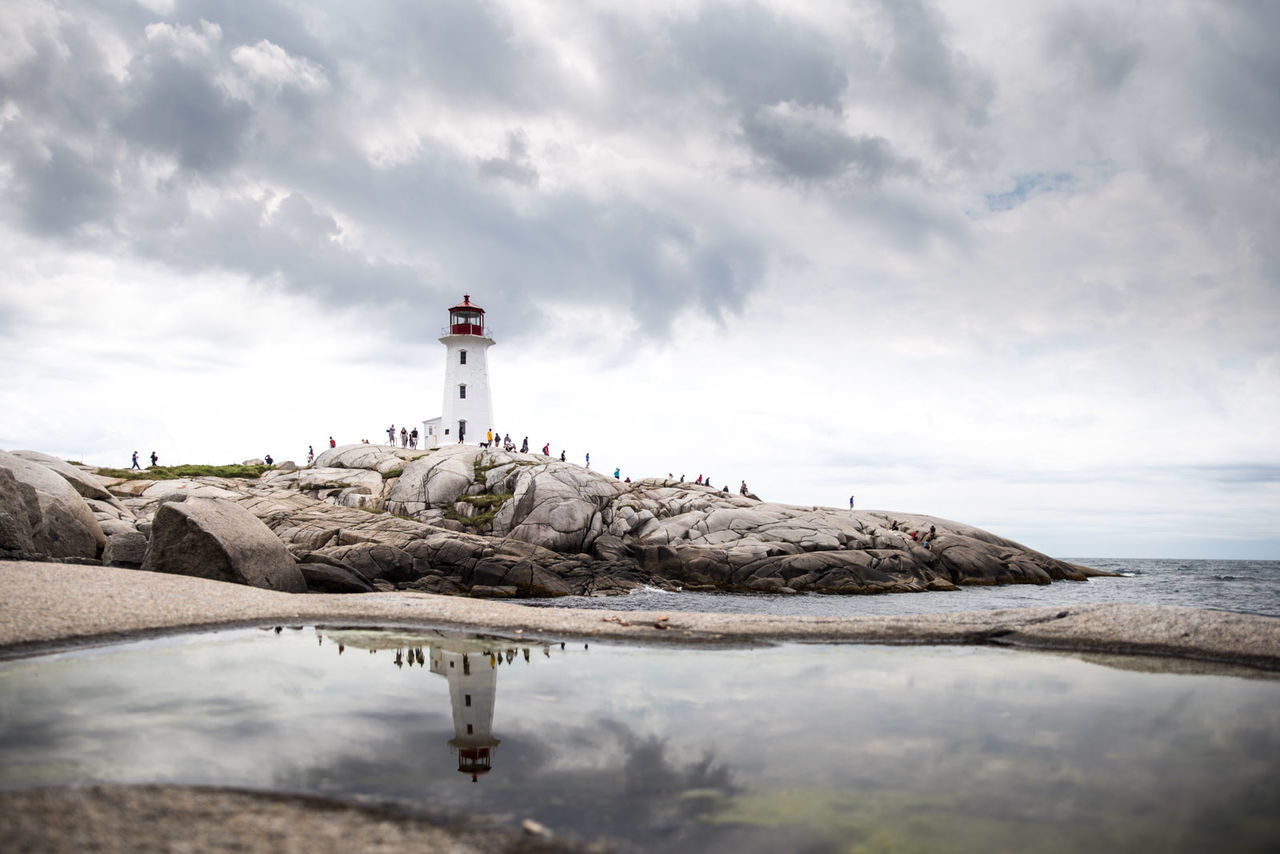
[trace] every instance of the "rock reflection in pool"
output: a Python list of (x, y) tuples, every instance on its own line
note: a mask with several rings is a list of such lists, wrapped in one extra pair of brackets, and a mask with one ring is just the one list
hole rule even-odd
[(539, 642), (438, 633), (317, 630), (266, 633), (249, 630), (154, 640), (0, 664), (0, 784), (7, 788), (91, 781), (194, 783), (383, 797), (543, 823), (554, 830), (583, 837), (615, 839), (636, 850), (990, 851), (1165, 850), (1278, 850), (1280, 823), (1274, 807), (1280, 787), (1280, 684), (1274, 679), (1127, 671), (1066, 656), (980, 648), (826, 646), (684, 650)]

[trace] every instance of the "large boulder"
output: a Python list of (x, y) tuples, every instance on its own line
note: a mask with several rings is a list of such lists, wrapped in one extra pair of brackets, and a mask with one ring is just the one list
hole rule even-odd
[(32, 530), (34, 553), (63, 558), (97, 558), (105, 544), (106, 538), (96, 517), (83, 498), (66, 479), (47, 466), (0, 451), (0, 469), (8, 470), (17, 481), (27, 484), (34, 490), (40, 515)]
[(182, 501), (172, 501), (161, 504), (152, 521), (151, 543), (142, 566), (144, 570), (200, 577), (280, 591), (303, 593), (307, 590), (304, 578), (281, 540), (258, 518), (234, 502), (225, 499), (192, 497)]
[(367, 469), (388, 477), (393, 476), (405, 468), (407, 461), (427, 455), (430, 451), (405, 449), (401, 450), (377, 445), (361, 443), (341, 446), (323, 451), (315, 460), (314, 465), (318, 468), (336, 468)]
[(568, 463), (551, 462), (519, 468), (507, 482), (511, 485), (513, 497), (502, 505), (493, 519), (493, 533), (536, 544), (561, 553), (585, 552), (603, 531), (601, 512), (625, 488), (616, 480)]
[(111, 503), (117, 502), (102, 481), (94, 475), (84, 471), (65, 461), (45, 453), (31, 450), (13, 450), (12, 455), (44, 466), (52, 470), (62, 477), (82, 496), (87, 499), (94, 499)]
[(41, 523), (40, 507), (34, 488), (16, 479), (11, 471), (0, 468), (0, 555), (30, 555), (36, 552), (34, 533)]
[(474, 446), (458, 445), (442, 449), (405, 465), (403, 470), (387, 498), (386, 507), (392, 513), (414, 517), (421, 515), (425, 510), (451, 505), (475, 483), (482, 450)]

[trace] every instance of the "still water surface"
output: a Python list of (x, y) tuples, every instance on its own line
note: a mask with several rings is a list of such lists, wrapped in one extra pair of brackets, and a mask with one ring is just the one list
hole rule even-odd
[(244, 630), (166, 638), (0, 663), (0, 788), (104, 782), (207, 784), (343, 796), (366, 795), (519, 820), (534, 818), (561, 834), (616, 840), (626, 851), (770, 851), (1280, 851), (1280, 680), (1160, 673), (1071, 656), (985, 648), (804, 645), (696, 650), (510, 640), (448, 634), (301, 629), (280, 631)]
[(928, 613), (948, 613), (1025, 607), (1125, 603), (1173, 605), (1280, 616), (1280, 561), (1070, 558), (1066, 560), (1121, 575), (1117, 577), (1096, 577), (1084, 582), (1055, 582), (1049, 585), (1008, 585), (989, 587), (964, 587), (957, 591), (867, 596), (736, 594), (664, 591), (646, 587), (624, 596), (518, 600), (523, 604), (544, 607), (602, 608), (621, 610), (667, 610), (834, 617)]

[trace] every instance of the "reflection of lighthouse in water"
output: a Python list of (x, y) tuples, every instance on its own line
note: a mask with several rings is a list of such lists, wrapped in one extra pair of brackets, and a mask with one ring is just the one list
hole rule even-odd
[(495, 637), (438, 631), (410, 631), (343, 629), (320, 634), (321, 646), (326, 638), (337, 645), (340, 656), (347, 646), (372, 652), (394, 650), (393, 662), (397, 668), (429, 667), (432, 673), (445, 677), (448, 683), (455, 734), (447, 743), (458, 759), (458, 771), (470, 775), (473, 782), (491, 770), (493, 753), (501, 741), (492, 735), (496, 698), (497, 671), (502, 664), (510, 665), (520, 656), (526, 665), (531, 663), (531, 649), (541, 649), (544, 657), (551, 658), (551, 645), (544, 642), (514, 641)]
[(488, 655), (452, 651), (439, 647), (432, 647), (430, 651), (430, 671), (447, 678), (449, 687), (455, 736), (447, 743), (458, 754), (458, 771), (471, 775), (473, 782), (478, 781), (478, 776), (491, 770), (492, 752), (500, 742), (491, 732), (496, 699), (497, 672)]

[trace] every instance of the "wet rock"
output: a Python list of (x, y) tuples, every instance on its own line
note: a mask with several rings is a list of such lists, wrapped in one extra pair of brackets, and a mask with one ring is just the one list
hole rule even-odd
[(152, 538), (143, 566), (145, 570), (200, 577), (287, 592), (306, 592), (306, 584), (293, 559), (279, 538), (258, 518), (234, 502), (223, 499), (194, 497), (163, 503), (156, 512), (152, 524)]

